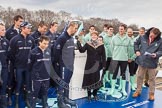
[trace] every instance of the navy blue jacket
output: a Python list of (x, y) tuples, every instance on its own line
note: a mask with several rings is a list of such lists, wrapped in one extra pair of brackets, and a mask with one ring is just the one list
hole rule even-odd
[(27, 67), (28, 57), (30, 50), (33, 49), (35, 44), (34, 45), (34, 40), (31, 36), (27, 36), (25, 39), (24, 36), (21, 34), (18, 35), (11, 39), (10, 44), (9, 55), (12, 63), (13, 62), (15, 66), (15, 67), (20, 68), (25, 68)]
[(59, 33), (51, 33), (49, 29), (48, 31), (44, 34), (50, 38), (50, 45), (48, 46), (53, 46), (55, 43), (57, 39), (60, 35)]
[(51, 30), (47, 31), (45, 35), (49, 37), (50, 38), (50, 42), (49, 47), (51, 50), (51, 57), (53, 63), (54, 60), (54, 46), (56, 43), (57, 38), (61, 35), (58, 33), (52, 33), (49, 31)]
[(14, 25), (13, 25), (7, 29), (6, 33), (5, 37), (6, 35), (6, 40), (7, 38), (10, 42), (11, 38), (12, 38), (20, 33), (16, 32), (18, 31), (14, 29)]
[[(141, 55), (139, 56), (137, 56), (136, 61), (137, 64), (143, 67), (150, 68), (152, 69), (157, 68), (158, 60), (161, 55), (162, 57), (162, 43), (161, 34), (158, 35), (150, 45), (149, 44), (149, 35), (152, 28), (148, 30), (144, 36), (140, 36), (134, 43), (134, 46), (135, 52), (140, 51)], [(152, 58), (152, 57), (148, 55), (144, 55), (147, 53), (145, 52), (152, 53), (156, 53), (157, 57), (156, 55), (156, 58)]]
[(9, 42), (5, 37), (1, 37), (0, 35), (0, 61), (2, 65), (2, 67), (8, 67), (8, 61), (7, 63), (8, 59), (8, 54)]
[(43, 53), (42, 50), (38, 47), (34, 47), (36, 48), (32, 49), (29, 55), (28, 64), (29, 71), (33, 72), (32, 73), (32, 79), (35, 80), (43, 80), (51, 78), (49, 76), (51, 70), (50, 66), (51, 68), (51, 60), (50, 53), (49, 49), (46, 49)]
[(72, 71), (73, 71), (74, 59), (74, 48), (75, 50), (74, 42), (74, 38), (67, 33), (67, 31), (66, 31), (62, 33), (58, 38), (56, 42), (54, 53), (54, 59), (55, 63), (58, 63), (62, 66), (67, 68)]
[(41, 35), (41, 33), (37, 30), (35, 31), (30, 35), (34, 38), (35, 45), (38, 46), (38, 41)]

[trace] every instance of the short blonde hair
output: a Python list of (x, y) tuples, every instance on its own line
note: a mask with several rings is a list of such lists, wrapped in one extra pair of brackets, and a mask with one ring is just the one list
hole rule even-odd
[(92, 37), (92, 34), (97, 34), (95, 35), (99, 36), (99, 33), (96, 31), (93, 31), (91, 34)]

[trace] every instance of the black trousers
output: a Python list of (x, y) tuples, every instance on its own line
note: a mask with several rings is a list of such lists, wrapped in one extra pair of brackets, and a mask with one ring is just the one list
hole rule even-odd
[(135, 75), (137, 70), (138, 66), (135, 62), (135, 61), (130, 62), (132, 63), (128, 63), (128, 64), (130, 75), (131, 76)]
[(38, 97), (40, 93), (41, 95), (42, 96), (46, 96), (48, 92), (49, 86), (49, 80), (41, 81), (37, 81), (33, 80), (32, 83), (32, 93), (33, 97), (39, 98)]
[(92, 90), (87, 90), (88, 96), (91, 96), (93, 93), (93, 96), (96, 96), (97, 94), (98, 89), (93, 89), (93, 92), (90, 91)]
[(125, 80), (126, 79), (126, 75), (125, 75), (128, 62), (129, 61), (120, 61), (112, 60), (112, 64), (114, 73), (113, 74), (113, 78), (111, 79), (116, 79), (117, 78), (119, 67), (121, 72), (120, 76), (122, 76), (122, 79)]
[(106, 63), (106, 70), (110, 71), (111, 74), (113, 74), (113, 69), (112, 62), (112, 58), (110, 57), (108, 57)]

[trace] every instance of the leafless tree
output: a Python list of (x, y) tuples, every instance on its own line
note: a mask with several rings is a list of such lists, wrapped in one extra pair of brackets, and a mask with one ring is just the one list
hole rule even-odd
[[(116, 34), (118, 32), (118, 28), (121, 23), (118, 19), (109, 19), (97, 18), (93, 18), (85, 19), (81, 16), (72, 16), (72, 14), (64, 11), (54, 12), (49, 10), (43, 9), (45, 10), (30, 11), (24, 8), (12, 9), (14, 8), (9, 7), (6, 9), (1, 6), (0, 7), (0, 17), (6, 24), (6, 26), (7, 28), (13, 24), (13, 18), (15, 15), (19, 15), (23, 16), (25, 21), (29, 21), (33, 25), (33, 29), (36, 29), (39, 22), (42, 20), (46, 22), (48, 24), (53, 21), (57, 21), (58, 22), (60, 26), (59, 25), (59, 30), (62, 30), (64, 26), (68, 19), (69, 20), (73, 19), (82, 20), (84, 23), (84, 28), (88, 30), (88, 27), (91, 25), (95, 25), (97, 30), (97, 31), (102, 32), (104, 23), (105, 24), (112, 25), (114, 28)], [(128, 26), (131, 26), (134, 30), (138, 30), (138, 26), (136, 24), (132, 24)]]

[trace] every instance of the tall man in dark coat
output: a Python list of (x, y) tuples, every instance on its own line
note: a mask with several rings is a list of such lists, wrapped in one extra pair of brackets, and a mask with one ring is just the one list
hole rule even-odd
[(76, 105), (75, 102), (69, 99), (69, 84), (73, 73), (74, 63), (74, 48), (75, 50), (74, 42), (74, 38), (72, 36), (77, 32), (78, 28), (78, 24), (73, 22), (70, 22), (66, 31), (63, 32), (59, 37), (56, 42), (55, 49), (55, 54), (54, 59), (55, 63), (59, 65), (60, 69), (59, 73), (62, 80), (63, 81), (64, 81), (67, 86), (65, 87), (62, 85), (58, 85), (60, 86), (59, 89), (60, 89), (59, 92), (60, 92), (58, 96), (58, 107), (61, 108), (70, 108), (65, 104), (69, 104), (73, 106)]
[(28, 98), (31, 91), (31, 87), (30, 82), (31, 82), (30, 78), (30, 74), (27, 67), (28, 57), (30, 50), (34, 48), (34, 39), (30, 36), (29, 35), (31, 32), (31, 28), (32, 28), (31, 24), (27, 22), (23, 22), (20, 26), (21, 30), (21, 33), (13, 38), (11, 39), (10, 44), (10, 50), (9, 50), (11, 61), (14, 65), (16, 69), (16, 79), (17, 83), (15, 93), (16, 91), (16, 95), (15, 108), (20, 108), (18, 107), (19, 101), (19, 97), (22, 86), (23, 81), (24, 82), (25, 88), (25, 101), (28, 107), (29, 103)]
[[(9, 40), (9, 41), (14, 37), (19, 34), (20, 34), (20, 25), (23, 21), (23, 17), (21, 15), (18, 15), (14, 16), (13, 20), (14, 24), (12, 25), (10, 25), (12, 26), (8, 28), (5, 35), (7, 37), (5, 38)], [(12, 101), (11, 97), (12, 93), (14, 90), (13, 89), (15, 88), (16, 84), (15, 75), (15, 71), (14, 64), (11, 62), (9, 62), (9, 69), (8, 84), (8, 101), (9, 105), (12, 105)]]
[(40, 36), (45, 34), (47, 30), (47, 25), (44, 21), (40, 21), (38, 25), (38, 29), (34, 31), (31, 35), (34, 39), (36, 47), (37, 45), (38, 47), (38, 41), (40, 37)]
[[(50, 23), (50, 27), (49, 30), (44, 34), (50, 38), (49, 46), (48, 46), (50, 50), (51, 56), (52, 54), (51, 58), (52, 62), (54, 61), (54, 56), (53, 58), (54, 54), (54, 46), (56, 42), (57, 39), (60, 35), (57, 30), (58, 30), (58, 23), (53, 21), (53, 22)], [(50, 86), (54, 87), (58, 86), (57, 85), (51, 77), (50, 82)], [(53, 64), (53, 68), (54, 67), (56, 71), (57, 69), (55, 68), (57, 68), (54, 63)], [(51, 75), (52, 77), (52, 74)]]

